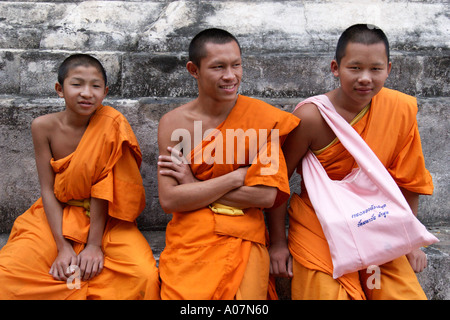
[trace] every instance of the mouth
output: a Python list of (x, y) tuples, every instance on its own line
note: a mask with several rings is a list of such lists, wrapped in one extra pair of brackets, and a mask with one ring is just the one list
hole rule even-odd
[(354, 89), (359, 93), (364, 94), (368, 94), (372, 92), (373, 90), (372, 88), (362, 87)]
[(233, 84), (231, 85), (223, 85), (219, 86), (219, 88), (228, 92), (234, 92), (236, 89), (238, 85), (237, 84)]
[(82, 108), (91, 108), (94, 104), (88, 101), (80, 101), (79, 104)]

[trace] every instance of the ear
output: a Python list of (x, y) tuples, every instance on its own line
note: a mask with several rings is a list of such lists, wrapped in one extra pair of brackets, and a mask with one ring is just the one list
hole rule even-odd
[(107, 86), (106, 85), (104, 92), (104, 97), (106, 97), (106, 95), (107, 95), (109, 91), (109, 87)]
[(388, 76), (390, 74), (392, 66), (392, 62), (389, 62), (388, 65), (388, 70), (387, 68)]
[(339, 68), (338, 64), (336, 60), (332, 60), (331, 63), (331, 67), (330, 65), (331, 71), (335, 77), (339, 77)]
[(57, 93), (60, 98), (64, 98), (64, 94), (62, 85), (58, 82), (56, 82), (55, 85), (55, 89)]
[(191, 75), (195, 78), (198, 79), (198, 73), (199, 69), (192, 61), (188, 61), (190, 62), (187, 62), (186, 68)]

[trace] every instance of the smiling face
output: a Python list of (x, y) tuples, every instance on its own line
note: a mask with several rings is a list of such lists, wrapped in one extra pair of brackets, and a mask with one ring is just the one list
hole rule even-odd
[(240, 49), (238, 45), (235, 41), (231, 41), (224, 44), (218, 44), (210, 42), (205, 44), (205, 50), (207, 53), (205, 57), (201, 59), (200, 68), (190, 61), (187, 66), (189, 71), (197, 80), (199, 92), (199, 97), (207, 97), (218, 102), (234, 101), (236, 97), (241, 81), (243, 72)]
[(65, 99), (66, 110), (80, 116), (91, 116), (99, 106), (100, 106), (108, 91), (108, 87), (105, 86), (105, 82), (101, 72), (96, 67), (80, 65), (69, 70), (63, 84), (56, 83), (55, 88), (59, 96)]
[(340, 79), (341, 89), (347, 99), (353, 103), (362, 104), (366, 104), (382, 89), (391, 69), (391, 65), (386, 54), (385, 44), (382, 42), (368, 45), (354, 42), (348, 42), (345, 53), (339, 64), (334, 59), (331, 65), (332, 73)]

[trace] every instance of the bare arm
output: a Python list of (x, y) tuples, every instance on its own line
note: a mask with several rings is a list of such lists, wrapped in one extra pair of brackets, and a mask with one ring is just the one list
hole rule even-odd
[[(427, 257), (425, 253), (419, 248), (405, 255), (406, 256), (411, 265), (415, 273), (422, 272), (427, 266)], [(403, 188), (400, 188), (414, 215), (417, 217), (418, 212), (419, 200), (419, 194), (410, 191)]]
[(102, 240), (107, 216), (108, 210), (108, 201), (96, 198), (90, 198), (90, 227), (86, 247), (79, 253), (77, 263), (80, 268), (80, 275), (83, 280), (87, 280), (91, 279), (97, 275), (102, 271), (104, 263), (104, 256), (102, 250)]
[[(274, 276), (285, 277), (292, 277), (292, 259), (287, 245), (286, 230), (287, 201), (276, 208), (269, 209), (266, 214), (267, 218), (270, 240), (269, 254), (271, 259), (270, 266), (270, 271)], [(316, 109), (303, 107), (296, 110), (293, 114), (302, 119), (300, 123), (288, 136), (283, 146), (283, 152), (285, 157), (289, 179), (291, 177), (303, 157), (311, 146), (313, 136), (318, 126), (314, 120), (316, 119), (318, 114)]]
[(241, 209), (253, 207), (262, 208), (268, 208), (272, 207), (275, 201), (277, 194), (277, 190), (275, 187), (271, 187), (260, 185), (255, 186), (242, 186), (227, 193), (216, 201), (222, 204)]
[(47, 219), (58, 249), (58, 255), (51, 267), (49, 272), (57, 280), (66, 280), (70, 273), (68, 267), (75, 264), (77, 260), (76, 255), (69, 241), (64, 238), (62, 234), (62, 220), (63, 206), (56, 198), (54, 194), (54, 173), (50, 163), (52, 156), (49, 139), (48, 118), (41, 117), (33, 120), (31, 128), (34, 146), (36, 163), (40, 185), (43, 204)]
[[(255, 186), (240, 186), (226, 193), (221, 197), (213, 201), (219, 202), (224, 205), (242, 209), (251, 207), (266, 208), (272, 207), (277, 195), (277, 190), (275, 187), (271, 187), (260, 185)], [(179, 185), (194, 183), (203, 183), (194, 177), (190, 168), (182, 154), (175, 151), (172, 156), (164, 155), (160, 155), (158, 163), (160, 167), (160, 174), (173, 177)], [(242, 178), (244, 179), (247, 168), (240, 168), (239, 170), (243, 173)], [(166, 148), (171, 155), (173, 150), (173, 149), (170, 147)]]

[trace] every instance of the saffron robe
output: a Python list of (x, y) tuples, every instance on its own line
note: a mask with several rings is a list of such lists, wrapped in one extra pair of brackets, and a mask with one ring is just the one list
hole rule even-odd
[[(400, 187), (419, 194), (432, 194), (433, 190), (432, 178), (425, 165), (416, 118), (418, 109), (416, 99), (410, 96), (384, 87), (372, 100), (369, 110), (353, 126), (377, 156)], [(320, 223), (315, 213), (303, 183), (300, 195), (294, 194), (290, 202), (289, 215), (289, 248), (295, 260), (308, 269), (320, 271), (332, 275), (333, 266), (328, 245)], [(340, 180), (350, 173), (357, 165), (355, 161), (340, 142), (337, 140), (317, 155), (317, 157), (332, 180)], [(366, 295), (360, 283), (359, 273), (356, 272), (344, 275), (337, 279), (352, 299), (365, 299)], [(412, 270), (409, 266), (411, 270), (404, 270), (404, 274), (411, 274)], [(388, 286), (383, 286), (381, 290), (389, 290)], [(296, 169), (301, 175), (301, 165)], [(294, 281), (305, 281), (305, 279), (298, 278)], [(408, 266), (402, 262), (402, 266)]]
[(77, 283), (75, 277), (68, 282), (55, 280), (48, 272), (57, 255), (57, 248), (45, 214), (41, 197), (27, 211), (16, 219), (7, 243), (0, 252), (0, 299), (159, 299), (159, 277), (152, 251), (143, 235), (137, 228), (135, 220), (145, 207), (145, 193), (139, 169), (142, 159), (141, 152), (136, 138), (126, 118), (118, 111), (108, 106), (100, 106), (92, 116), (84, 134), (75, 151), (62, 159), (51, 160), (51, 165), (55, 173), (54, 192), (57, 199), (64, 204), (62, 228), (64, 237), (72, 241), (74, 250), (78, 254), (85, 246), (89, 230), (89, 220), (84, 207), (66, 204), (72, 200), (81, 200), (93, 197), (108, 200), (108, 215), (102, 242), (102, 248), (104, 255), (104, 267), (101, 273), (90, 280)]
[[(232, 216), (215, 213), (208, 207), (188, 212), (175, 212), (166, 229), (166, 246), (160, 257), (159, 268), (161, 280), (161, 299), (218, 299), (227, 300), (235, 298), (245, 272), (252, 246), (257, 246), (266, 252), (266, 228), (262, 208), (244, 208), (244, 215)], [(240, 95), (226, 120), (190, 152), (190, 165), (193, 173), (197, 179), (204, 180), (215, 178), (244, 166), (250, 165), (244, 182), (246, 186), (263, 185), (278, 188), (277, 202), (289, 198), (290, 192), (286, 166), (280, 143), (273, 133), (278, 132), (281, 143), (288, 133), (298, 125), (299, 119), (291, 114), (280, 110), (261, 101)], [(237, 145), (226, 133), (240, 131), (258, 136), (258, 142), (264, 142), (266, 133), (268, 143), (258, 147), (254, 157), (251, 151), (252, 145), (249, 140), (245, 140), (245, 160), (239, 161), (239, 138)], [(269, 258), (264, 265), (258, 267), (267, 274), (266, 285), (268, 281)], [(231, 152), (233, 148), (233, 158), (228, 158)], [(265, 155), (270, 155), (270, 162), (266, 159)]]

